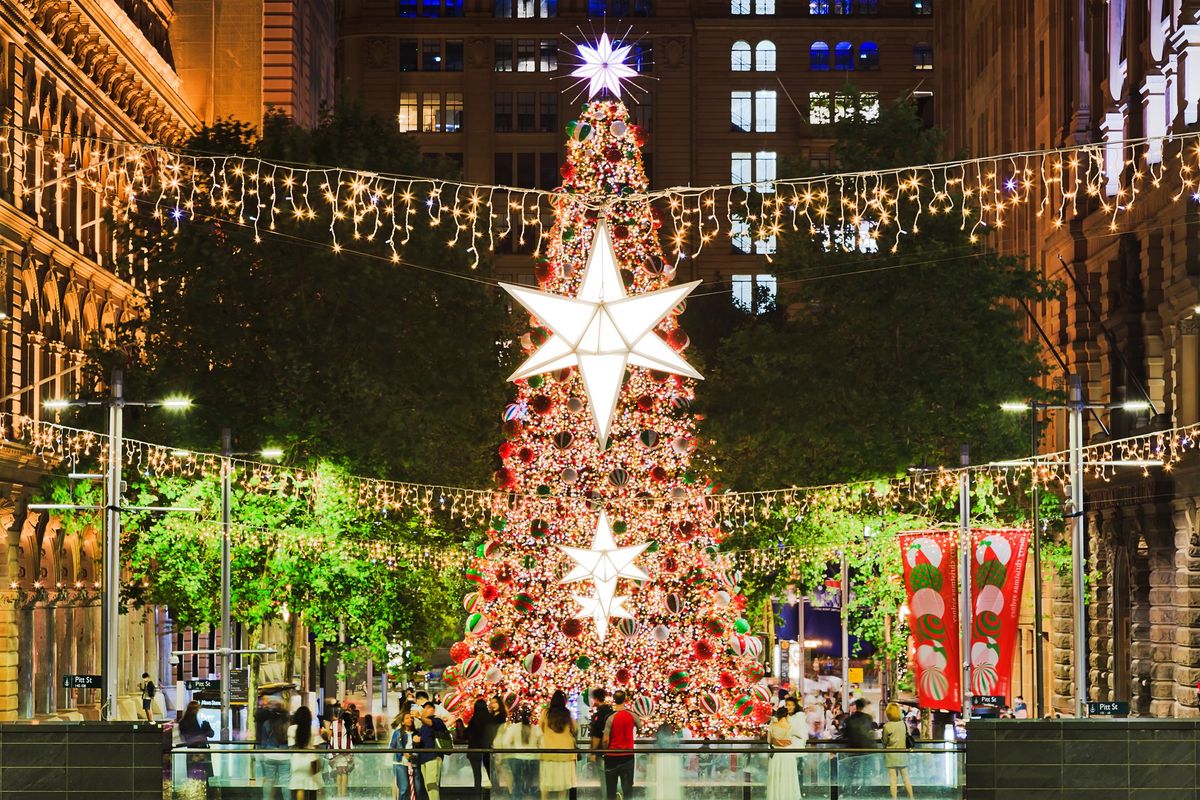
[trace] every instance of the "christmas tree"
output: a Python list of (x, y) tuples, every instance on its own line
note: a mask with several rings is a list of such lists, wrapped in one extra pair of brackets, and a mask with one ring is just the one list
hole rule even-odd
[[(696, 417), (690, 410), (697, 374), (682, 355), (689, 339), (677, 321), (687, 295), (698, 283), (670, 286), (676, 269), (659, 244), (660, 214), (639, 196), (647, 187), (640, 149), (644, 143), (623, 102), (615, 97), (592, 100), (567, 128), (568, 154), (555, 220), (535, 269), (540, 289), (505, 287), (530, 313), (531, 331), (520, 340), (528, 358), (513, 376), (518, 396), (504, 411), (497, 500), (487, 538), (467, 576), (479, 586), (463, 600), (467, 616), (464, 640), (454, 645), (446, 682), (457, 686), (446, 707), (468, 707), (475, 697), (502, 692), (506, 705), (541, 705), (555, 689), (623, 688), (632, 693), (634, 710), (651, 729), (664, 721), (698, 735), (743, 733), (765, 720), (770, 695), (762, 681), (761, 640), (751, 635), (736, 574), (720, 551), (722, 533), (707, 498), (712, 486), (693, 470)], [(591, 74), (592, 94), (618, 95), (622, 52), (603, 39), (589, 55), (612, 59)]]

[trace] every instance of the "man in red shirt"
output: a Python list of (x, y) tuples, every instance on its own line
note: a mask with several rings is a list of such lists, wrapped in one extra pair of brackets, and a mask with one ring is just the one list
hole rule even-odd
[(613, 695), (613, 712), (606, 721), (602, 744), (603, 748), (609, 752), (605, 755), (606, 793), (608, 800), (625, 800), (633, 797), (634, 768), (634, 742), (636, 723), (635, 717), (625, 706), (627, 698), (625, 691), (617, 690)]

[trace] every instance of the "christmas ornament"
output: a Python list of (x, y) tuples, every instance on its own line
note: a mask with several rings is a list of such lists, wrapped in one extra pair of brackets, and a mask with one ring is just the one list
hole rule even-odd
[(652, 631), (652, 635), (655, 640), (659, 642), (665, 642), (671, 637), (671, 631), (666, 625), (656, 625)]
[(486, 631), (489, 626), (489, 622), (486, 616), (480, 613), (473, 613), (468, 618), (465, 627), (465, 632), (470, 635), (480, 635)]
[(502, 671), (497, 667), (492, 666), (487, 671), (483, 680), (490, 685), (494, 685), (500, 682), (503, 677)]
[(668, 688), (674, 692), (681, 692), (688, 688), (690, 681), (688, 673), (683, 670), (674, 670), (668, 674), (667, 678), (668, 682)]
[(482, 601), (479, 592), (472, 592), (464, 596), (462, 605), (463, 605), (464, 610), (470, 613), (476, 612), (481, 605)]
[(747, 695), (743, 695), (736, 700), (734, 705), (734, 709), (737, 715), (741, 717), (748, 717), (754, 712), (754, 702), (751, 697)]
[(535, 675), (540, 672), (543, 666), (543, 657), (540, 653), (536, 653), (525, 656), (522, 663), (525, 671), (531, 675)]
[(636, 77), (636, 71), (625, 62), (633, 47), (629, 45), (614, 46), (607, 33), (603, 33), (595, 45), (581, 44), (576, 48), (582, 64), (570, 74), (589, 83), (588, 97), (593, 98), (605, 91), (619, 98), (621, 93), (621, 80)]
[(647, 543), (619, 548), (614, 541), (606, 511), (601, 511), (594, 533), (591, 549), (584, 549), (560, 545), (559, 549), (577, 564), (562, 580), (562, 584), (591, 579), (594, 593), (591, 597), (572, 595), (580, 607), (579, 618), (591, 617), (595, 622), (598, 638), (603, 641), (607, 632), (608, 621), (612, 617), (631, 617), (622, 604), (628, 597), (616, 595), (618, 578), (648, 581), (650, 577), (641, 569), (633, 565), (634, 560), (646, 549)]
[(586, 670), (591, 666), (592, 662), (591, 658), (585, 655), (580, 655), (575, 660), (575, 666), (582, 671)]
[(460, 664), (470, 656), (470, 647), (464, 642), (457, 642), (450, 647), (450, 655), (452, 659), (456, 664)]
[(648, 718), (653, 715), (656, 707), (654, 700), (646, 696), (642, 695), (634, 698), (632, 705), (633, 714), (640, 718)]
[(473, 680), (478, 677), (484, 670), (483, 664), (476, 658), (472, 657), (465, 660), (460, 664), (459, 672), (462, 677), (468, 681)]
[(721, 700), (718, 694), (707, 692), (701, 695), (699, 699), (699, 706), (702, 712), (710, 716), (715, 716), (721, 711)]
[(466, 708), (468, 704), (468, 699), (465, 694), (456, 691), (443, 699), (442, 704), (446, 711), (452, 714), (456, 713)]
[(527, 593), (521, 592), (514, 597), (514, 606), (519, 613), (526, 614), (531, 611), (534, 603), (533, 597)]

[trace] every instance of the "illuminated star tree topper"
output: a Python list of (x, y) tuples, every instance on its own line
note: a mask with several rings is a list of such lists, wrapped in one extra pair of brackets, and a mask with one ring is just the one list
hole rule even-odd
[(573, 76), (589, 82), (588, 98), (592, 99), (607, 89), (614, 97), (621, 98), (621, 80), (636, 77), (636, 71), (626, 63), (633, 46), (626, 45), (614, 46), (607, 33), (603, 33), (595, 45), (581, 44), (576, 47), (582, 64), (572, 72)]

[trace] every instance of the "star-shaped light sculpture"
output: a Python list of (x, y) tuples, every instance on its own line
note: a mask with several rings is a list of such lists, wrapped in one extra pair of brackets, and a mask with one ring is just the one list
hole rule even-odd
[(643, 294), (627, 295), (621, 278), (606, 221), (601, 221), (594, 237), (578, 293), (574, 298), (507, 284), (499, 284), (554, 334), (508, 378), (514, 380), (578, 365), (582, 375), (601, 448), (606, 445), (626, 367), (632, 365), (699, 379), (703, 377), (652, 330), (702, 281), (696, 281)]
[(623, 547), (616, 546), (606, 512), (601, 511), (594, 533), (590, 549), (558, 545), (560, 549), (576, 563), (562, 580), (564, 584), (587, 580), (593, 580), (594, 596), (572, 595), (582, 608), (576, 618), (591, 617), (595, 622), (599, 639), (605, 639), (609, 619), (613, 617), (631, 618), (631, 614), (622, 606), (627, 597), (616, 595), (617, 581), (621, 578), (644, 581), (650, 577), (633, 563), (649, 546), (649, 542)]
[(636, 71), (625, 62), (633, 47), (626, 45), (614, 47), (607, 33), (603, 33), (596, 45), (580, 44), (577, 48), (582, 63), (571, 75), (589, 81), (589, 99), (593, 98), (606, 89), (618, 99), (621, 94), (621, 80), (636, 77)]

